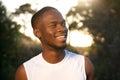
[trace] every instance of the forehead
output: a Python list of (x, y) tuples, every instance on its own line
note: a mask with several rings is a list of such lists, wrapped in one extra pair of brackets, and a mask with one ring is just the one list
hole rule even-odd
[(64, 20), (62, 15), (61, 14), (58, 10), (53, 9), (48, 11), (47, 11), (41, 16), (43, 16), (42, 19), (46, 21), (55, 20), (59, 21), (60, 19), (60, 21), (63, 20)]

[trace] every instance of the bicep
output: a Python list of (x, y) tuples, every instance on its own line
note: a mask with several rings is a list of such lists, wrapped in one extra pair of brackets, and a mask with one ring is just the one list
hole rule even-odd
[(15, 74), (15, 80), (27, 80), (27, 78), (25, 70), (23, 65), (21, 65), (17, 70)]
[(85, 69), (87, 76), (87, 80), (93, 80), (94, 76), (94, 67), (92, 63), (89, 58), (85, 57)]

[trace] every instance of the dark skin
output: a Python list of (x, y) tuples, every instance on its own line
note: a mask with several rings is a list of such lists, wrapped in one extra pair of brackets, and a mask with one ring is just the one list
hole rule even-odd
[[(33, 29), (35, 30), (33, 30), (36, 37), (38, 37), (41, 41), (43, 50), (42, 55), (45, 60), (49, 63), (54, 64), (60, 62), (65, 56), (64, 50), (66, 46), (66, 45), (67, 29), (65, 25), (65, 21), (62, 16), (60, 12), (58, 10), (54, 9), (50, 10), (44, 13), (42, 18), (38, 24), (37, 24), (36, 28)], [(87, 80), (93, 80), (94, 72), (94, 68), (90, 60), (86, 57), (85, 58), (85, 69), (87, 76)], [(23, 65), (21, 65), (16, 72), (15, 76), (15, 80), (27, 80), (27, 76)]]

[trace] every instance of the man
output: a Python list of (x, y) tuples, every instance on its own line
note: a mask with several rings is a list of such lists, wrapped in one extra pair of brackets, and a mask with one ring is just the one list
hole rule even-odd
[(16, 72), (15, 76), (15, 80), (93, 80), (94, 70), (93, 66), (89, 59), (88, 58), (81, 55), (76, 54), (67, 50), (64, 50), (66, 46), (66, 42), (67, 34), (68, 31), (65, 24), (65, 19), (64, 21), (63, 17), (60, 12), (56, 9), (52, 7), (45, 7), (43, 8), (33, 15), (31, 22), (32, 23), (33, 31), (36, 37), (37, 37), (41, 40), (43, 51), (38, 55), (22, 64), (18, 69)]

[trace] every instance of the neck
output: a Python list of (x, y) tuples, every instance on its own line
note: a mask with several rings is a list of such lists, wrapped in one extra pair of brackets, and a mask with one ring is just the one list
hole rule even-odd
[(53, 50), (55, 51), (49, 50), (50, 51), (43, 50), (43, 54), (42, 55), (45, 60), (49, 63), (53, 63), (52, 64), (60, 62), (62, 59), (63, 61), (64, 56), (65, 58), (65, 54), (64, 50)]

